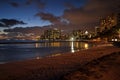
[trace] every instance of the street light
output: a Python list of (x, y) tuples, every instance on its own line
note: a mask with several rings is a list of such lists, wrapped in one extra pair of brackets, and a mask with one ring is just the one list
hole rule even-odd
[(74, 37), (72, 37), (71, 36), (70, 41), (74, 41)]

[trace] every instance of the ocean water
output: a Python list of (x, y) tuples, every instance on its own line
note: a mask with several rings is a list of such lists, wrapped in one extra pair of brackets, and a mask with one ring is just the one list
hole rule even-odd
[(45, 57), (51, 56), (55, 56), (59, 54), (62, 54), (68, 52), (75, 53), (73, 52), (79, 51), (84, 49), (88, 49), (94, 46), (93, 44), (89, 44), (84, 42), (45, 42), (43, 43), (31, 43), (27, 44), (29, 43), (25, 44), (26, 43), (22, 44), (0, 44), (0, 64), (6, 63), (9, 62), (18, 61), (32, 59), (39, 59)]

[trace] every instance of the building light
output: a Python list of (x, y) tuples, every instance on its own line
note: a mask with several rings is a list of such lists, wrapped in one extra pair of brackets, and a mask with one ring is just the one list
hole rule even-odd
[(89, 44), (85, 43), (84, 48), (87, 49), (88, 49), (88, 45)]
[(114, 39), (111, 40), (114, 41)]
[(74, 37), (72, 37), (71, 36), (70, 41), (74, 41)]
[(118, 41), (116, 38), (115, 41)]
[(88, 31), (85, 31), (85, 34), (88, 35)]

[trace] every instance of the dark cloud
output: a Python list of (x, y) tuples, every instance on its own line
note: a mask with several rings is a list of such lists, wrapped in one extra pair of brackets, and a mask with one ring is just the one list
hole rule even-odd
[[(70, 30), (77, 28), (75, 29), (80, 29), (82, 27), (86, 29), (86, 28), (90, 28), (95, 26), (98, 25), (98, 24), (100, 17), (105, 17), (105, 16), (119, 11), (120, 8), (117, 7), (120, 7), (120, 0), (90, 0), (86, 1), (87, 3), (81, 7), (76, 7), (75, 3), (73, 6), (73, 3), (70, 1), (83, 2), (83, 0), (74, 0), (68, 1), (70, 0), (65, 0), (66, 3), (64, 5), (66, 9), (65, 8), (64, 12), (62, 16), (56, 16), (52, 14), (43, 12), (37, 12), (39, 13), (35, 14), (35, 16), (39, 17), (43, 20), (45, 20), (49, 21), (53, 24), (56, 24), (55, 26), (54, 26), (52, 27), (56, 27), (56, 26), (57, 25), (62, 28), (63, 29), (72, 29)], [(37, 6), (38, 9), (44, 9), (46, 5), (46, 3), (42, 1), (47, 1), (45, 0), (26, 0), (26, 5), (33, 5)], [(11, 24), (7, 25), (5, 25), (7, 24), (0, 21), (0, 26), (7, 26), (7, 27), (11, 26)], [(10, 4), (15, 7), (19, 6), (19, 4), (15, 3)], [(64, 22), (67, 22), (67, 25), (63, 25)], [(51, 0), (53, 1), (55, 0)], [(13, 27), (13, 24), (12, 25)]]
[(53, 24), (60, 24), (61, 22), (61, 21), (60, 17), (54, 16), (53, 14), (41, 12), (39, 14), (38, 12), (35, 16), (39, 17), (43, 20), (45, 20), (49, 21)]
[(76, 7), (70, 3), (64, 3), (64, 6), (68, 9), (72, 9)]
[(46, 4), (42, 1), (40, 0), (27, 0), (25, 4), (28, 5), (35, 4), (36, 5), (38, 9), (44, 9)]
[(44, 9), (46, 4), (44, 4), (46, 3), (41, 1), (41, 0), (36, 0), (37, 7), (40, 9)]
[(0, 23), (0, 27), (3, 26), (5, 25), (1, 22)]
[(10, 5), (17, 8), (18, 6), (19, 8), (19, 3), (15, 2), (11, 2)]
[[(99, 25), (99, 21), (101, 17), (106, 17), (104, 16), (111, 15), (113, 13), (115, 13), (119, 11), (119, 8), (118, 8), (120, 5), (120, 0), (90, 0), (86, 1), (86, 4), (81, 7), (76, 7), (71, 3), (69, 1), (64, 4), (64, 5), (66, 8), (64, 11), (63, 15), (61, 16), (54, 16), (53, 14), (41, 12), (36, 14), (35, 16), (37, 16), (41, 18), (42, 20), (46, 20), (51, 22), (53, 24), (58, 24), (59, 22), (59, 26), (61, 23), (61, 28), (64, 27), (68, 26), (72, 28), (73, 27), (77, 29), (88, 29), (86, 28), (90, 29), (94, 28), (94, 27)], [(63, 25), (64, 22), (61, 21), (66, 21), (67, 23), (67, 25)], [(75, 0), (78, 1), (83, 1), (81, 0)]]
[(68, 21), (69, 19), (70, 24), (77, 25), (75, 26), (79, 25), (78, 26), (84, 25), (88, 25), (90, 24), (89, 28), (90, 26), (91, 28), (91, 23), (92, 25), (98, 23), (100, 18), (100, 17), (104, 17), (113, 13), (115, 13), (119, 11), (119, 8), (118, 8), (120, 5), (120, 0), (88, 0), (87, 4), (82, 7), (76, 8), (70, 8), (65, 10), (63, 16), (63, 18), (67, 19)]
[(11, 27), (15, 25), (22, 24), (27, 24), (25, 23), (22, 21), (21, 21), (14, 19), (0, 19), (0, 27)]
[(88, 4), (83, 8), (87, 11), (95, 11), (100, 14), (102, 13), (102, 15), (115, 12), (118, 11), (118, 7), (120, 6), (120, 0), (89, 0)]
[(31, 5), (33, 1), (34, 0), (28, 0), (24, 3), (27, 5)]
[(89, 14), (91, 13), (86, 13), (85, 11), (80, 8), (75, 8), (73, 9), (68, 9), (64, 11), (64, 13), (63, 17), (68, 20), (69, 20), (71, 24), (76, 24), (76, 25), (88, 23), (93, 21), (93, 17), (95, 17)]

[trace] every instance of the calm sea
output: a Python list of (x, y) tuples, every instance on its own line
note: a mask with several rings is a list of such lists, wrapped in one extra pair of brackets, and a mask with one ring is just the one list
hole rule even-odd
[(94, 45), (83, 42), (46, 42), (44, 43), (38, 43), (22, 44), (0, 44), (0, 64), (2, 64), (8, 62), (18, 61), (30, 59), (39, 59), (43, 57), (49, 56), (53, 56), (57, 55), (62, 54), (65, 52), (69, 52), (73, 53), (77, 51), (83, 50), (84, 49), (88, 49), (92, 47)]

